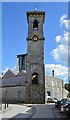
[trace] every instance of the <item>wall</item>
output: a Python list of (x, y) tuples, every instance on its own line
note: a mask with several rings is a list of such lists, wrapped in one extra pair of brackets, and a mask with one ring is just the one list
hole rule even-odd
[[(39, 85), (32, 85), (32, 87), (30, 83), (30, 88), (26, 85), (25, 87), (26, 76), (27, 75), (22, 72), (20, 73), (14, 77), (6, 78), (4, 77), (2, 80), (2, 84), (3, 88), (0, 88), (0, 91), (3, 91), (1, 92), (2, 94), (2, 100), (5, 101), (5, 96), (7, 96), (8, 101), (14, 102), (18, 102), (18, 98), (19, 100), (19, 102), (24, 102), (24, 101), (26, 102), (28, 98), (27, 99), (27, 94), (30, 94), (31, 96), (30, 100), (31, 99), (33, 99), (33, 101), (37, 101), (36, 98), (39, 94), (39, 96), (41, 95), (41, 99), (42, 99), (42, 95), (40, 94), (44, 93), (44, 91), (43, 91), (44, 89), (41, 88), (43, 88), (42, 83), (44, 81), (40, 81), (42, 80), (38, 81), (39, 83)], [(47, 91), (50, 91), (51, 93), (51, 97), (55, 97), (59, 99), (60, 99), (65, 96), (67, 95), (64, 90), (63, 87), (63, 80), (61, 80), (57, 78), (49, 76), (46, 76), (45, 79), (45, 100), (47, 101)], [(40, 79), (41, 79), (40, 73), (39, 75)], [(33, 67), (32, 70), (34, 73)], [(1, 78), (0, 81), (1, 83)], [(30, 89), (30, 91), (28, 90)], [(6, 92), (7, 90), (7, 94)], [(19, 92), (20, 90), (20, 94)], [(42, 90), (43, 92), (41, 92)], [(0, 97), (1, 99), (1, 95)]]
[[(24, 86), (17, 86), (15, 87), (5, 87), (7, 88), (3, 87), (2, 90), (2, 100), (3, 102), (7, 101), (13, 103), (24, 102), (26, 98), (25, 95), (26, 91), (26, 87)], [(0, 87), (0, 89), (1, 89), (1, 88)], [(7, 91), (7, 92), (6, 93), (6, 91)]]
[(63, 98), (67, 98), (67, 97), (69, 93), (64, 87), (63, 89)]
[(39, 85), (32, 84), (34, 85), (29, 85), (28, 83), (27, 87), (26, 91), (27, 89), (26, 93), (27, 97), (27, 103), (42, 104), (40, 103), (44, 104), (45, 102), (45, 93), (44, 88), (45, 90), (44, 85), (41, 85), (37, 84)]
[(26, 80), (26, 74), (23, 73), (23, 75), (15, 75), (14, 77), (2, 78), (2, 86), (9, 86), (20, 85), (24, 85)]
[(62, 92), (63, 82), (63, 80), (53, 77), (49, 76), (46, 76), (45, 79), (45, 90), (46, 100), (48, 96), (47, 95), (47, 91), (50, 91), (51, 95), (50, 97), (52, 98), (56, 97), (54, 98), (62, 99), (63, 95), (62, 97), (63, 93), (62, 94), (63, 90)]

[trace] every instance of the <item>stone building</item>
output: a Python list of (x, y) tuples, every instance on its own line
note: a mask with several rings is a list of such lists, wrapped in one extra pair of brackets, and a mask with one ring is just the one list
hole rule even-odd
[[(20, 71), (15, 70), (15, 71), (8, 70), (2, 77), (1, 76), (0, 83), (2, 78), (2, 86), (0, 86), (0, 90), (2, 90), (2, 101), (5, 102), (15, 103), (22, 102), (39, 104), (41, 103), (45, 103), (45, 101), (47, 98), (47, 96), (54, 97), (58, 97), (56, 98), (61, 99), (63, 96), (63, 84), (62, 80), (56, 79), (58, 78), (50, 77), (45, 77), (44, 62), (44, 40), (45, 40), (43, 32), (43, 26), (45, 18), (45, 13), (44, 11), (40, 11), (34, 10), (36, 11), (29, 11), (26, 13), (27, 15), (28, 28), (27, 45), (27, 55), (18, 55), (17, 58), (19, 64), (18, 65), (18, 70)], [(23, 65), (26, 61), (26, 71), (23, 70)], [(25, 58), (26, 56), (26, 60), (25, 62)]]
[(46, 76), (45, 79), (45, 90), (46, 98), (45, 98), (47, 101), (47, 98), (53, 98), (62, 99), (63, 97), (63, 80), (56, 78), (52, 76)]
[[(6, 102), (10, 103), (8, 102), (13, 103), (17, 103), (21, 102), (26, 103), (27, 101), (27, 87), (26, 83), (27, 85), (26, 81), (27, 83), (26, 76), (26, 72), (22, 70), (21, 72), (19, 71), (15, 71), (17, 70), (13, 71), (9, 70), (3, 75), (2, 76), (0, 80), (0, 84), (2, 81), (2, 86), (0, 86), (0, 91), (2, 91), (2, 102), (8, 101)], [(65, 92), (65, 89), (63, 84), (63, 80), (56, 78), (52, 76), (45, 76), (45, 103), (47, 100), (47, 98), (56, 98), (60, 99), (68, 97), (67, 96), (67, 92)], [(36, 103), (34, 99), (33, 101), (35, 103)]]
[(0, 111), (2, 108), (2, 78), (0, 76)]
[(5, 87), (6, 85), (6, 87), (10, 86), (8, 87), (13, 86), (17, 86), (24, 85), (24, 84), (26, 80), (26, 71), (21, 70), (23, 71), (19, 71), (13, 70), (14, 71), (8, 70), (2, 77), (2, 86)]
[(2, 88), (0, 86), (0, 91), (2, 89), (2, 102), (8, 101), (8, 102), (12, 103), (25, 102), (26, 89), (25, 85), (26, 79), (26, 72), (22, 70), (21, 73), (19, 70), (19, 72), (15, 70), (15, 71), (8, 70), (2, 77)]

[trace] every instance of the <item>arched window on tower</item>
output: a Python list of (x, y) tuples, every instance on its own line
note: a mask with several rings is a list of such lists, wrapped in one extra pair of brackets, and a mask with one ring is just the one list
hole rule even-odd
[(38, 21), (36, 19), (33, 23), (33, 29), (34, 31), (38, 31)]
[(32, 84), (38, 84), (38, 73), (33, 73), (32, 76)]

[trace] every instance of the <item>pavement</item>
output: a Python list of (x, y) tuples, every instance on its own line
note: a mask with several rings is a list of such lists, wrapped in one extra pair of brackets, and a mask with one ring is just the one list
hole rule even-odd
[(2, 119), (3, 120), (3, 118), (7, 120), (11, 120), (17, 118), (30, 118), (36, 113), (36, 109), (34, 107), (23, 105), (10, 104), (9, 107), (10, 108), (4, 109), (1, 111), (0, 112), (0, 120)]

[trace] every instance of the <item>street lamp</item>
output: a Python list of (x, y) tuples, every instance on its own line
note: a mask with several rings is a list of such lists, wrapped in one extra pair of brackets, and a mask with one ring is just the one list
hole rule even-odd
[(19, 102), (19, 96), (21, 91), (18, 91), (18, 104)]
[(5, 93), (5, 108), (6, 110), (6, 106), (7, 98), (7, 90)]

